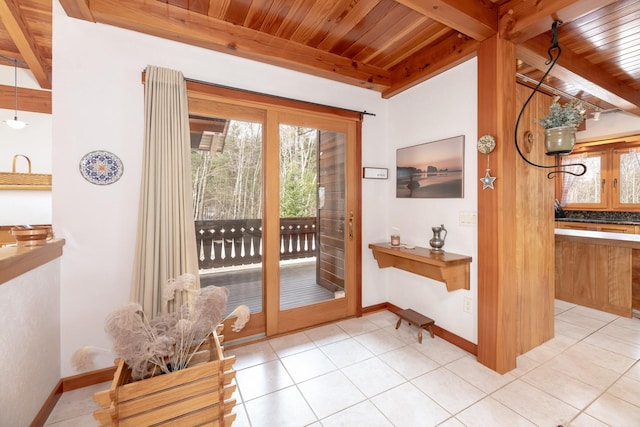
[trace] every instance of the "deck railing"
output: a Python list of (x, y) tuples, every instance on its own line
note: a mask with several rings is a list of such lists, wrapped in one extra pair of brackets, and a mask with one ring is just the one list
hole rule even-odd
[[(217, 267), (242, 265), (258, 263), (262, 262), (262, 224), (260, 219), (241, 219), (237, 220), (211, 220), (195, 221), (195, 225), (200, 269), (208, 269)], [(280, 260), (312, 257), (316, 255), (316, 217), (306, 217), (304, 218), (280, 218)]]

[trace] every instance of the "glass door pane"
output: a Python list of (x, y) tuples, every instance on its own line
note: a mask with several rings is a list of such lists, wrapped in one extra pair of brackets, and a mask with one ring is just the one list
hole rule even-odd
[(200, 269), (201, 287), (213, 285), (227, 288), (229, 292), (227, 304), (227, 314), (240, 305), (247, 305), (253, 313), (263, 312), (262, 248), (262, 123), (230, 119), (192, 116), (190, 120), (191, 133), (194, 210)]
[(567, 205), (598, 205), (604, 203), (601, 192), (602, 186), (602, 153), (598, 152), (594, 153), (590, 153), (586, 156), (582, 155), (568, 156), (562, 157), (562, 164), (581, 163), (588, 167), (586, 172), (583, 176), (576, 177), (568, 175), (563, 178), (563, 198), (562, 202), (563, 206)]
[(345, 180), (344, 161), (345, 134), (337, 132), (330, 132), (306, 127), (280, 124), (280, 311), (344, 297)]
[(335, 298), (344, 298), (346, 290), (345, 285), (345, 262), (346, 240), (353, 231), (353, 218), (347, 218), (346, 205), (346, 169), (345, 165), (346, 149), (346, 135), (340, 132), (328, 131), (319, 131), (319, 180), (318, 193), (322, 195), (322, 203), (318, 211), (319, 258), (318, 279), (319, 284), (332, 292)]

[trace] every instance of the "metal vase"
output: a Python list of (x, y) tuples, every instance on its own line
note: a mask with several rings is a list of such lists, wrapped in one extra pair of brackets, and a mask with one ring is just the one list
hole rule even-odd
[(557, 155), (568, 154), (572, 151), (576, 141), (576, 129), (571, 126), (566, 127), (559, 127), (547, 129), (545, 131), (545, 147), (547, 155)]
[[(433, 237), (429, 242), (431, 247), (431, 251), (436, 252), (443, 252), (443, 247), (446, 239), (447, 231), (443, 224), (439, 227), (432, 227)], [(444, 232), (444, 236), (440, 236), (442, 232)]]

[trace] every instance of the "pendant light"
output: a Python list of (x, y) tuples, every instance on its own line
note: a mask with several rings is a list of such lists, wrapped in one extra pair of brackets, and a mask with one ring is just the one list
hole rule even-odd
[(15, 103), (14, 118), (5, 120), (5, 122), (9, 127), (13, 129), (20, 130), (26, 127), (27, 123), (18, 119), (17, 113), (18, 107), (18, 97), (17, 74), (17, 66), (18, 60), (13, 58), (14, 64), (14, 85)]

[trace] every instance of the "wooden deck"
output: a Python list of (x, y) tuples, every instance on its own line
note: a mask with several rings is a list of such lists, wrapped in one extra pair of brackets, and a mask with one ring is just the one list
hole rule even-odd
[[(282, 265), (280, 274), (281, 280), (281, 289), (280, 302), (281, 310), (298, 307), (335, 298), (333, 292), (316, 283), (316, 266), (315, 261), (305, 261)], [(227, 312), (230, 312), (240, 305), (247, 305), (252, 313), (262, 312), (262, 268), (245, 268), (237, 270), (228, 270), (201, 274), (200, 278), (202, 287), (211, 286), (227, 287), (230, 291), (227, 303)]]

